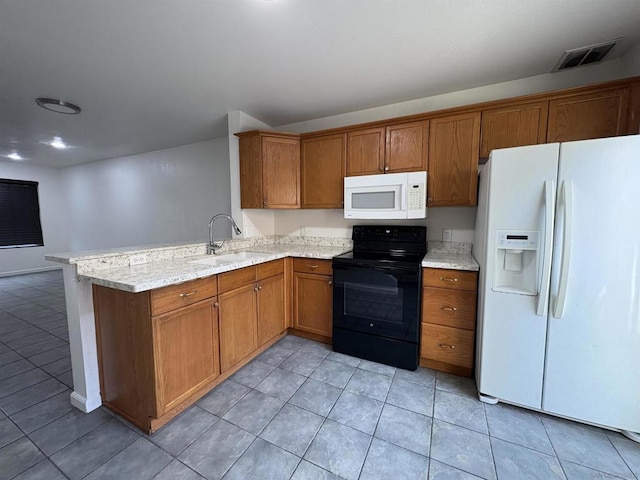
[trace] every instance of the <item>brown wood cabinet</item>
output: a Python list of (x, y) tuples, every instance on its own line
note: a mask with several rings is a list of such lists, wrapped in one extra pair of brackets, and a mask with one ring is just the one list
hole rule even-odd
[(305, 259), (295, 258), (293, 265), (293, 325), (295, 331), (310, 333), (313, 339), (329, 342), (332, 335), (332, 289), (333, 291), (331, 260)]
[[(147, 432), (155, 430), (178, 412), (184, 402), (201, 394), (220, 374), (216, 280), (216, 276), (172, 286), (150, 292), (132, 293), (94, 285), (93, 290), (101, 392), (104, 404)], [(196, 285), (198, 291), (206, 292), (206, 298), (192, 302), (196, 296), (193, 292)]]
[(427, 169), (428, 140), (429, 120), (396, 124), (381, 127), (352, 131), (348, 133), (347, 142), (347, 176), (386, 173), (392, 173), (416, 171), (423, 171)]
[(271, 262), (219, 274), (219, 291), (220, 358), (221, 370), (224, 373), (252, 354), (260, 347), (284, 332), (286, 327), (284, 280), (284, 260), (276, 260)]
[(388, 126), (386, 128), (385, 172), (392, 173), (402, 172), (421, 171), (427, 170), (427, 163), (429, 132), (429, 120), (407, 123)]
[(341, 134), (307, 138), (301, 139), (301, 172), (302, 194), (302, 208), (342, 208), (344, 199), (343, 180), (345, 175), (346, 159), (347, 133)]
[(347, 132), (347, 176), (352, 176), (384, 173), (385, 139), (385, 127), (378, 127)]
[(435, 118), (430, 121), (428, 175), (428, 206), (471, 206), (476, 204), (477, 196), (477, 181), (480, 126), (480, 112), (473, 112), (457, 115)]
[(537, 102), (483, 110), (481, 120), (481, 131), (480, 158), (487, 158), (492, 150), (497, 149), (545, 143), (546, 139), (549, 101)]
[(300, 208), (300, 142), (299, 135), (258, 130), (236, 134), (239, 138), (241, 208)]
[(629, 97), (629, 88), (612, 90), (598, 91), (593, 93), (581, 94), (552, 99), (549, 104), (549, 113), (547, 137), (547, 142), (563, 142), (608, 137), (626, 134), (627, 113)]
[(160, 416), (183, 401), (196, 391), (217, 377), (220, 373), (218, 341), (218, 316), (214, 298), (152, 318), (157, 411)]
[(460, 375), (471, 376), (473, 372), (473, 364), (475, 339), (477, 285), (478, 272), (471, 272), (455, 270), (424, 268), (423, 273), (421, 355), (420, 365)]

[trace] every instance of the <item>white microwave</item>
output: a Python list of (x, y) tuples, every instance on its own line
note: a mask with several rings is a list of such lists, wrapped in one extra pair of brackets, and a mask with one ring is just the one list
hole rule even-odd
[(344, 177), (344, 217), (356, 219), (426, 219), (427, 171)]

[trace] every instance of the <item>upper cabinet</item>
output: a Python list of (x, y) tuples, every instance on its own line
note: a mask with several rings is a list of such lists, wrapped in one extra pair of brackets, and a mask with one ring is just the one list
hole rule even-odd
[(323, 208), (343, 208), (343, 179), (345, 175), (346, 156), (347, 134), (343, 134), (327, 135), (317, 137), (303, 138), (301, 142), (301, 162), (302, 208), (318, 209)]
[(252, 131), (237, 134), (239, 140), (241, 199), (241, 208), (300, 208), (300, 142), (299, 135), (264, 131)]
[(347, 137), (347, 176), (378, 174), (384, 172), (385, 138), (385, 127), (379, 127), (348, 132)]
[(575, 95), (550, 100), (547, 136), (547, 142), (562, 142), (615, 136), (626, 134), (627, 111), (629, 98), (629, 88), (609, 90), (580, 95)]
[(429, 137), (429, 120), (388, 126), (387, 125), (386, 130), (385, 171), (393, 173), (399, 172), (422, 171), (427, 170), (428, 141)]
[(429, 142), (428, 189), (428, 197), (427, 206), (470, 206), (476, 204), (478, 160), (481, 112), (468, 113), (431, 119)]
[(492, 150), (496, 149), (545, 143), (546, 139), (549, 101), (531, 103), (506, 106), (506, 107), (482, 110), (481, 131), (480, 158), (487, 158)]
[(348, 133), (347, 150), (347, 176), (418, 171), (426, 171), (427, 163), (429, 120), (399, 124), (353, 131)]
[(399, 172), (428, 171), (428, 207), (476, 205), (477, 185), (477, 167), (480, 159), (487, 159), (493, 149), (598, 138), (640, 133), (640, 77), (607, 83), (464, 106), (438, 111), (299, 135), (256, 130), (237, 134), (240, 139), (241, 208), (306, 208), (310, 209), (343, 208), (343, 177)]

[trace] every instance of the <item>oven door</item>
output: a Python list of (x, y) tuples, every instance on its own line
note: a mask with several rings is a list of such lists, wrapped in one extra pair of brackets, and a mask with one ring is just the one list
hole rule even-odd
[(419, 342), (419, 330), (421, 269), (417, 266), (378, 265), (366, 263), (339, 263), (334, 261), (333, 268), (334, 279), (333, 300), (333, 320), (334, 328), (350, 330), (415, 343)]

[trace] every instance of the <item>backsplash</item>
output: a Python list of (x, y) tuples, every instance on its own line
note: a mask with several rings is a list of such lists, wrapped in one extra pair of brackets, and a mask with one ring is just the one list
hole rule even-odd
[(472, 250), (472, 242), (452, 242), (432, 241), (428, 241), (428, 252), (431, 253), (463, 254), (471, 254)]

